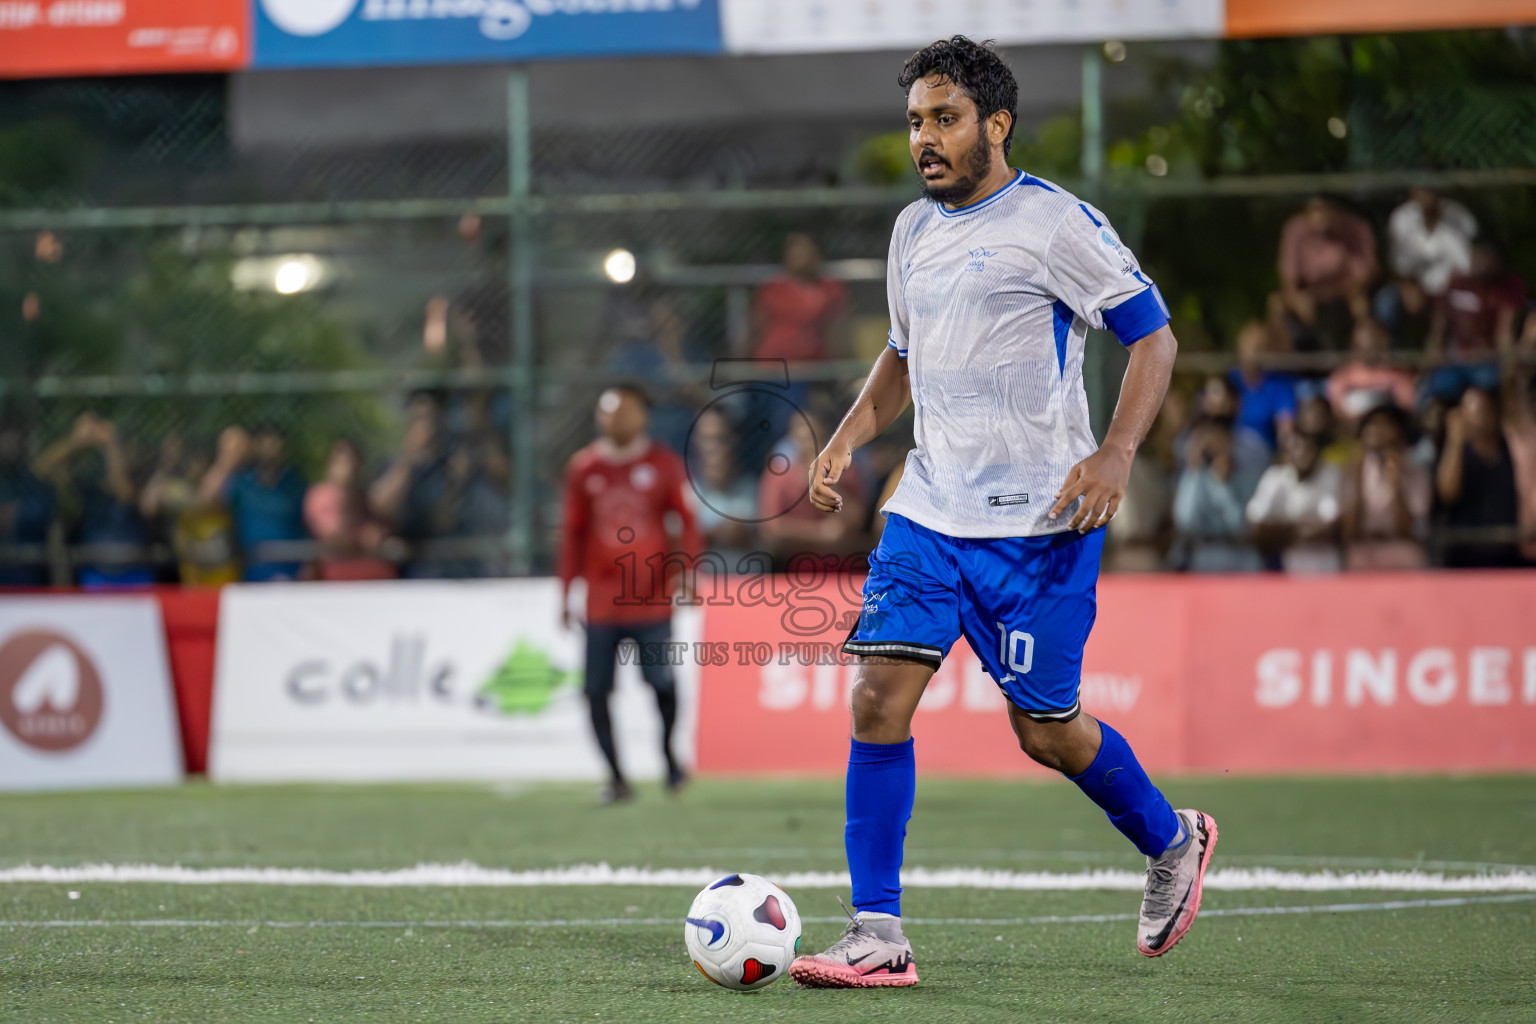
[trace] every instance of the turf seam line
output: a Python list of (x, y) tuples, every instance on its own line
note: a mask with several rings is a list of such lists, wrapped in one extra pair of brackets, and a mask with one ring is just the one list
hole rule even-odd
[[(625, 926), (677, 926), (683, 923), (679, 918), (624, 918), (521, 920), (477, 920), (361, 921), (330, 920), (284, 921), (190, 919), (140, 919), (136, 920), (62, 919), (38, 921), (0, 920), (0, 928), (234, 928), (287, 930), (300, 929), (450, 929), (587, 928)], [(1267, 906), (1202, 909), (1201, 917), (1244, 917), (1447, 908), (1536, 901), (1536, 893), (1503, 895), (1288, 906)], [(902, 923), (908, 926), (993, 927), (1092, 923), (1114, 923), (1137, 920), (1135, 913), (1059, 915), (1005, 918), (941, 918), (905, 917)], [(840, 917), (803, 917), (804, 924), (835, 924), (847, 920)]]
[[(302, 887), (389, 888), (483, 887), (496, 888), (585, 886), (700, 887), (727, 873), (711, 868), (673, 868), (613, 867), (605, 863), (518, 871), (467, 863), (422, 865), (396, 870), (331, 870), (308, 868), (248, 867), (197, 868), (148, 864), (24, 865), (0, 870), (0, 883), (84, 884), (263, 885)], [(1536, 872), (1526, 870), (1458, 875), (1418, 870), (1390, 871), (1299, 871), (1260, 867), (1221, 867), (1209, 873), (1204, 886), (1210, 891), (1390, 891), (1435, 893), (1536, 892)], [(1076, 872), (1011, 871), (968, 867), (939, 868), (909, 867), (901, 873), (904, 887), (1023, 891), (1142, 891), (1144, 873), (1105, 869)], [(774, 872), (775, 882), (791, 889), (844, 889), (851, 884), (847, 872)]]

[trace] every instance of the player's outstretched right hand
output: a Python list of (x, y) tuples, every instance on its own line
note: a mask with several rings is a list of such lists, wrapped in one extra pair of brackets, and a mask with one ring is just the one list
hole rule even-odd
[(835, 437), (818, 456), (810, 470), (809, 489), (810, 500), (815, 507), (828, 512), (841, 512), (844, 500), (833, 488), (851, 463), (852, 451)]

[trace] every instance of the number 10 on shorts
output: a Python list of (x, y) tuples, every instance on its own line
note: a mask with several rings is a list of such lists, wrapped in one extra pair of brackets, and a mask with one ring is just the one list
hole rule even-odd
[[(998, 661), (1018, 673), (1027, 674), (1032, 666), (1034, 639), (1031, 634), (1020, 630), (1009, 631), (1002, 621), (994, 623), (999, 633), (999, 646)], [(1022, 661), (1019, 657), (1019, 650), (1022, 643)]]

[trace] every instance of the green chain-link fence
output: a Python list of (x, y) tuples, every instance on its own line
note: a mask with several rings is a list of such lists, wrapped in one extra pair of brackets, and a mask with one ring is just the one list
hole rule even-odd
[[(641, 376), (659, 393), (658, 432), (677, 445), (710, 392), (712, 359), (749, 353), (753, 291), (776, 272), (786, 234), (809, 233), (848, 292), (848, 314), (827, 364), (796, 368), (828, 407), (841, 407), (885, 338), (884, 258), (891, 223), (914, 186), (859, 178), (859, 161), (845, 151), (823, 167), (789, 171), (764, 155), (785, 138), (744, 128), (605, 131), (531, 127), (513, 71), (509, 139), (236, 152), (228, 142), (221, 79), (10, 83), (0, 123), (0, 395), (6, 416), (27, 423), (33, 452), (66, 433), (83, 412), (114, 420), (142, 479), (170, 437), (210, 458), (226, 425), (277, 424), (307, 478), (321, 477), (334, 439), (355, 439), (372, 475), (401, 450), (407, 396), (426, 388), (445, 394), (450, 429), (493, 435), (513, 461), (512, 480), (500, 481), (502, 524), (473, 531), (521, 571), (549, 570), (563, 461), (591, 437), (591, 403), (605, 381)], [(1436, 185), (1466, 202), (1516, 266), (1535, 271), (1536, 87), (1514, 83), (1443, 96), (1357, 95), (1346, 108), (1349, 146), (1308, 173), (1207, 179), (1178, 160), (1179, 131), (1125, 130), (1100, 181), (1066, 180), (1107, 210), (1170, 300), (1184, 350), (1182, 387), (1225, 365), (1234, 327), (1265, 309), (1281, 222), (1313, 191), (1342, 194), (1380, 228), (1410, 181)], [(1100, 428), (1113, 402), (1121, 353), (1097, 338), (1087, 374)], [(1192, 124), (1242, 100), (1185, 85), (1178, 101)], [(622, 247), (638, 257), (635, 280), (618, 285), (604, 275), (604, 257)], [(657, 347), (675, 353), (670, 366), (655, 365)], [(1021, 134), (1022, 156), (1044, 152)]]

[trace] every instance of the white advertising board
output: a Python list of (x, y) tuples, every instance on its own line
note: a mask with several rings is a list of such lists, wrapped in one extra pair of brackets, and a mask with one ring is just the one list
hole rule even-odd
[(1225, 0), (864, 0), (837, 2), (824, 0), (721, 0), (722, 31), (728, 53), (772, 53), (915, 49), (957, 33), (1006, 45), (1136, 39), (1220, 38), (1225, 30)]
[[(560, 626), (560, 585), (552, 579), (474, 581), (239, 585), (224, 589), (220, 617), (209, 770), (215, 781), (340, 781), (545, 779), (598, 780), (606, 777), (580, 687), (584, 640), (581, 631)], [(626, 775), (640, 779), (661, 777), (660, 726), (653, 691), (642, 682), (637, 664), (620, 665), (612, 707), (616, 741)], [(683, 707), (673, 745), (679, 756), (691, 761), (695, 667), (687, 657), (675, 668)], [(692, 643), (697, 618), (679, 614), (674, 621), (674, 640)]]
[(23, 790), (170, 785), (182, 780), (183, 764), (160, 610), (153, 598), (64, 595), (0, 599), (0, 790)]

